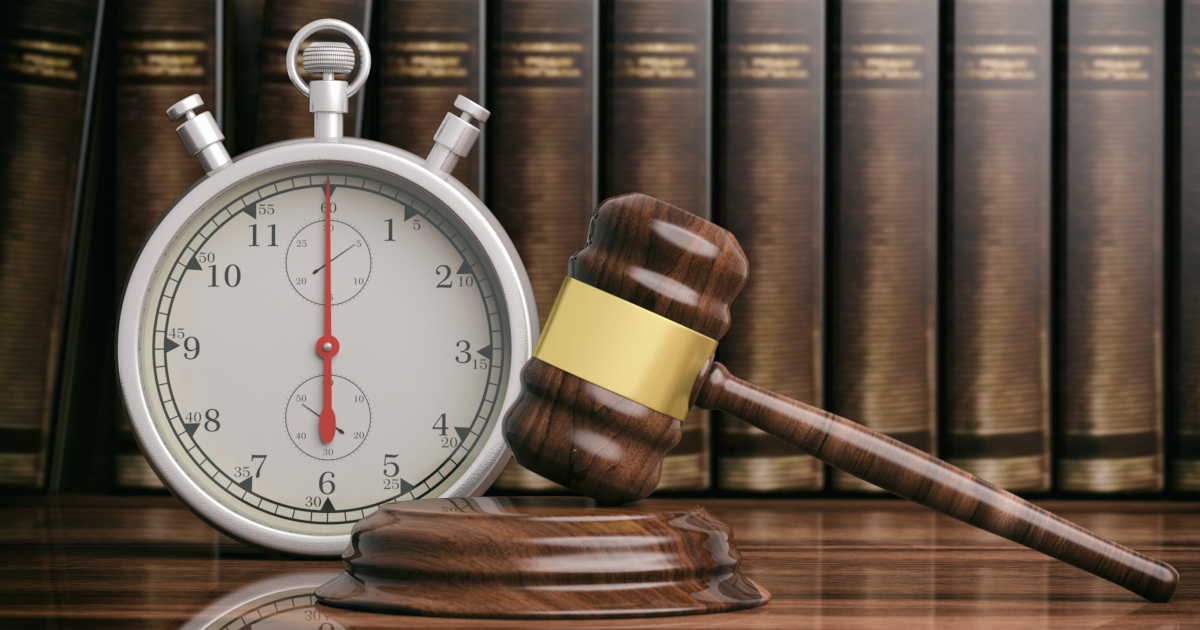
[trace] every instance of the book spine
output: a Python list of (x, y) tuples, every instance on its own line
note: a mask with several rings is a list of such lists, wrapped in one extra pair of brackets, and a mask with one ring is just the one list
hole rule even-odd
[(1176, 270), (1176, 362), (1175, 387), (1174, 458), (1172, 466), (1172, 484), (1174, 489), (1186, 492), (1200, 492), (1200, 179), (1195, 176), (1200, 170), (1200, 0), (1184, 0), (1181, 9), (1181, 38), (1179, 52), (1179, 120), (1177, 177), (1178, 231)]
[(225, 63), (222, 69), (227, 87), (222, 108), (225, 120), (221, 121), (226, 139), (225, 144), (231, 155), (238, 155), (254, 148), (257, 134), (257, 110), (259, 99), (259, 69), (262, 64), (265, 0), (224, 0), (226, 4), (225, 35)]
[(1060, 345), (1057, 486), (1068, 492), (1157, 491), (1163, 488), (1162, 341), (1163, 299), (1163, 241), (1164, 7), (1158, 0), (1071, 0), (1065, 4), (1064, 81), (1058, 175), (1062, 184), (1058, 341)]
[[(433, 134), (459, 94), (486, 106), (483, 90), (484, 0), (384, 0), (381, 9), (380, 71), (382, 78), (379, 105), (379, 140), (410, 151), (423, 158), (433, 146)], [(482, 195), (482, 183), (484, 151), (481, 146), (471, 155), (460, 161), (452, 174), (477, 195)]]
[[(217, 63), (217, 0), (198, 0), (182, 3), (171, 0), (128, 0), (122, 5), (119, 17), (117, 109), (117, 204), (119, 275), (125, 278), (133, 264), (139, 249), (162, 214), (190, 185), (205, 174), (202, 168), (182, 147), (172, 125), (164, 119), (167, 108), (192, 93), (199, 94), (215, 117), (222, 107), (217, 98), (217, 85), (221, 78)], [(161, 488), (161, 483), (141, 454), (127, 420), (123, 416), (117, 437), (116, 486), (127, 488)]]
[(1173, 244), (1173, 337), (1172, 388), (1170, 462), (1171, 487), (1175, 490), (1190, 493), (1200, 492), (1200, 331), (1197, 326), (1200, 322), (1200, 273), (1196, 270), (1200, 262), (1200, 184), (1193, 175), (1200, 167), (1200, 0), (1183, 0), (1178, 8), (1178, 39), (1172, 52), (1176, 66), (1175, 89), (1176, 108), (1174, 112), (1175, 134), (1172, 180), (1175, 224), (1167, 232), (1176, 234)]
[[(586, 242), (590, 215), (597, 203), (598, 55), (599, 16), (596, 3), (589, 0), (503, 0), (493, 4), (488, 77), (494, 114), (489, 121), (490, 206), (516, 246), (530, 278), (542, 325), (565, 278), (568, 258)], [(559, 486), (521, 468), (514, 459), (495, 484), (502, 490), (536, 491), (557, 490)]]
[[(711, 0), (615, 0), (605, 5), (608, 40), (604, 52), (604, 94), (602, 102), (605, 139), (602, 188), (604, 197), (635, 192), (653, 196), (706, 218), (710, 217), (712, 4)], [(695, 408), (684, 421), (681, 441), (664, 460), (659, 490), (682, 491), (704, 490), (710, 487), (709, 413)]]
[(950, 462), (1005, 489), (1016, 491), (1048, 491), (1050, 487), (1050, 369), (1051, 71), (1051, 5), (1040, 0), (958, 0), (943, 23), (949, 27), (942, 39), (948, 42), (943, 137), (945, 153), (943, 291), (944, 316), (942, 454)]
[[(369, 38), (371, 0), (266, 0), (263, 22), (264, 26), (257, 119), (257, 145), (313, 135), (313, 116), (308, 110), (306, 100), (296, 89), (287, 75), (285, 60), (287, 49), (292, 38), (300, 28), (315, 20), (329, 18), (341, 20), (350, 24)], [(344, 117), (345, 135), (361, 137), (363, 94), (350, 97), (349, 112)], [(336, 31), (321, 31), (309, 41), (336, 41), (350, 44), (349, 40)], [(307, 74), (298, 59), (297, 68), (303, 81), (307, 83), (317, 78)]]
[[(938, 88), (938, 0), (843, 0), (831, 22), (835, 75), (831, 101), (829, 215), (828, 403), (831, 410), (927, 452), (936, 451), (936, 396)], [(873, 491), (877, 488), (839, 471), (832, 472), (832, 487), (844, 491)]]
[(88, 94), (96, 23), (100, 18), (98, 0), (49, 0), (5, 6), (5, 18), (0, 24), (0, 92), (0, 117), (9, 122), (0, 151), (0, 185), (13, 194), (7, 195), (0, 223), (0, 348), (0, 400), (4, 400), (4, 413), (0, 415), (0, 485), (38, 490), (44, 488), (59, 373), (70, 256), (74, 246), (71, 238), (79, 211), (80, 175), (84, 124), (90, 115)]
[[(818, 406), (822, 404), (824, 150), (825, 4), (822, 0), (735, 0), (721, 3), (718, 95), (716, 213), (721, 224), (735, 234), (753, 265), (753, 273), (731, 310), (734, 325), (721, 342), (721, 361), (738, 375), (771, 390)], [(741, 492), (815, 491), (823, 488), (823, 464), (737, 418), (718, 414), (716, 484), (723, 490)]]
[(87, 93), (77, 176), (73, 244), (68, 260), (66, 291), (64, 302), (59, 375), (46, 485), (46, 492), (111, 491), (115, 433), (113, 420), (123, 413), (117, 392), (117, 372), (106, 367), (116, 365), (114, 335), (118, 314), (113, 301), (119, 282), (116, 270), (117, 235), (114, 204), (110, 203), (115, 187), (115, 160), (111, 159), (115, 142), (115, 125), (105, 123), (114, 120), (116, 55), (112, 2), (99, 1), (92, 39)]

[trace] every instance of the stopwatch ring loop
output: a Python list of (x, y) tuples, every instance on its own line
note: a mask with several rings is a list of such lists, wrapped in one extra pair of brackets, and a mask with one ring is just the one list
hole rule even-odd
[(371, 67), (371, 55), (367, 41), (360, 31), (344, 21), (333, 19), (320, 19), (307, 24), (298, 31), (291, 40), (286, 54), (285, 63), (288, 75), (295, 87), (307, 98), (310, 94), (310, 89), (300, 75), (297, 65), (297, 60), (301, 44), (314, 33), (325, 30), (332, 30), (340, 32), (350, 38), (359, 53), (359, 66), (357, 75), (349, 85), (347, 91), (347, 97), (352, 97), (361, 89), (368, 77)]

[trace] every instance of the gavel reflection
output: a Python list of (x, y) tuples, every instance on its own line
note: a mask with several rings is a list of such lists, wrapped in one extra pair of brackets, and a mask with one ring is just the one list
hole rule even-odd
[(657, 486), (665, 453), (679, 442), (681, 423), (691, 405), (718, 410), (740, 418), (824, 462), (897, 495), (1095, 574), (1153, 601), (1168, 601), (1177, 586), (1178, 574), (1173, 567), (1097, 535), (943, 461), (854, 422), (769, 391), (737, 378), (712, 358), (718, 341), (731, 326), (729, 306), (748, 278), (748, 261), (733, 235), (710, 222), (651, 197), (636, 194), (608, 199), (593, 214), (587, 245), (571, 258), (567, 277), (532, 358), (523, 371), (523, 390), (504, 420), (504, 435), (520, 465), (602, 503), (622, 503), (644, 498)]

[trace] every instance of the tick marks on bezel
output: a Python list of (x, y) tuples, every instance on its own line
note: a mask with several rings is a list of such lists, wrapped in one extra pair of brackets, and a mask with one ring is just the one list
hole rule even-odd
[[(326, 502), (318, 509), (304, 505), (303, 497), (290, 496), (292, 486), (291, 477), (285, 477), (282, 482), (289, 488), (286, 492), (280, 489), (280, 477), (269, 477), (265, 471), (261, 480), (256, 477), (252, 488), (225, 472), (235, 472), (234, 465), (243, 466), (244, 462), (230, 460), (230, 453), (243, 460), (251, 453), (265, 453), (272, 447), (265, 441), (253, 444), (251, 450), (247, 451), (243, 442), (232, 451), (226, 435), (205, 430), (197, 431), (190, 425), (178, 426), (180, 413), (176, 400), (177, 391), (168, 366), (165, 331), (172, 319), (179, 316), (175, 309), (180, 291), (210, 291), (211, 279), (206, 268), (196, 258), (197, 252), (207, 251), (209, 242), (223, 232), (222, 228), (239, 221), (246, 212), (238, 212), (232, 207), (236, 202), (215, 210), (207, 220), (198, 217), (182, 238), (192, 237), (169, 266), (169, 272), (163, 272), (162, 279), (153, 290), (159, 293), (153, 309), (154, 330), (148, 333), (146, 343), (155, 350), (146, 355), (155, 397), (156, 408), (161, 408), (162, 415), (153, 419), (163, 431), (163, 435), (173, 434), (173, 448), (178, 447), (177, 459), (187, 466), (186, 473), (201, 482), (216, 485), (205, 491), (222, 501), (251, 511), (250, 518), (256, 518), (260, 512), (280, 521), (300, 523), (302, 527), (339, 528), (350, 519), (359, 518), (379, 504), (406, 498), (433, 496), (466, 467), (471, 466), (476, 448), (483, 443), (495, 424), (499, 407), (503, 398), (497, 394), (504, 389), (505, 354), (501, 352), (484, 372), (474, 372), (485, 376), (486, 382), (479, 382), (481, 398), (472, 415), (462, 414), (461, 426), (453, 426), (459, 435), (458, 444), (442, 445), (436, 452), (445, 454), (445, 459), (435, 465), (406, 459), (398, 471), (399, 489), (377, 488), (370, 493), (355, 493), (355, 498), (348, 502), (335, 497), (336, 509)], [(420, 232), (420, 241), (425, 243), (425, 234), (440, 234), (472, 268), (474, 290), (465, 291), (463, 295), (476, 296), (464, 302), (473, 304), (476, 299), (481, 300), (491, 343), (503, 348), (508, 346), (502, 317), (503, 298), (494, 285), (486, 264), (479, 260), (479, 251), (473, 234), (463, 231), (452, 215), (446, 215), (444, 210), (427, 207), (420, 200), (412, 201), (405, 196), (412, 194), (407, 188), (394, 186), (364, 178), (363, 191), (396, 201), (403, 209), (404, 224), (413, 232), (426, 228), (435, 228)], [(406, 424), (405, 419), (392, 412), (385, 391), (382, 398), (366, 403), (364, 394), (364, 404), (382, 406), (381, 409), (371, 409), (371, 415), (380, 414), (380, 420), (387, 422), (376, 427), (369, 426), (354, 450), (344, 454), (336, 452), (331, 456), (314, 455), (307, 453), (299, 459), (311, 461), (323, 471), (329, 466), (349, 467), (352, 474), (344, 483), (341, 468), (333, 468), (337, 472), (339, 489), (345, 488), (347, 483), (356, 488), (368, 487), (355, 477), (369, 479), (375, 474), (374, 456), (378, 446), (391, 438), (392, 424)], [(309, 186), (294, 185), (302, 180), (311, 182), (314, 189), (319, 182), (322, 194), (327, 175), (318, 174), (309, 176), (290, 177), (267, 182), (254, 191), (258, 195), (256, 201), (267, 201)], [(320, 242), (321, 260), (301, 271), (315, 274), (317, 281), (315, 288), (321, 295), (318, 304), (323, 304), (324, 285), (320, 266), (324, 263), (324, 215), (318, 220), (310, 222), (322, 224), (322, 228), (313, 232)], [(309, 397), (308, 409), (297, 407), (295, 411), (306, 416), (305, 420), (319, 427), (319, 411), (324, 398), (318, 394), (315, 398)], [(370, 275), (374, 275), (374, 256), (390, 250), (379, 242), (382, 235), (373, 235), (375, 246), (386, 248), (378, 251), (368, 247)], [(250, 294), (229, 292), (221, 297), (235, 298), (238, 304), (252, 304), (259, 294)], [(342, 433), (335, 434), (332, 445), (354, 440), (353, 428), (345, 426)], [(259, 226), (258, 241), (264, 249), (272, 242), (270, 231)], [(191, 277), (188, 271), (197, 271), (204, 282), (195, 286), (204, 288), (186, 288), (196, 283), (183, 282), (184, 276)], [(341, 218), (330, 217), (331, 221), (346, 225), (360, 236), (365, 233)], [(203, 400), (196, 398), (194, 387), (180, 395), (187, 401)], [(216, 355), (212, 354), (213, 346), (206, 345), (205, 361), (211, 361)], [(268, 432), (276, 435), (270, 441), (286, 452), (286, 447), (279, 443), (275, 429)], [(371, 432), (372, 445), (365, 449), (359, 448), (368, 436), (366, 432)], [(384, 498), (373, 496), (380, 490), (391, 490), (392, 496)], [(338, 265), (333, 265), (334, 289), (338, 289)], [(225, 413), (226, 409), (222, 408), (221, 422), (225, 424), (227, 414), (233, 423), (236, 417)], [(355, 254), (351, 249), (337, 263), (344, 263)], [(335, 374), (337, 383), (344, 389), (347, 380)], [(173, 352), (171, 363), (180, 363), (180, 352)], [(386, 292), (374, 289), (375, 293), (369, 294), (368, 301)], [(230, 245), (230, 251), (239, 250), (244, 244), (239, 240), (236, 246)], [(331, 253), (336, 256), (346, 250), (335, 246)], [(440, 297), (444, 295), (434, 286), (427, 289)], [(273, 459), (269, 466), (274, 474), (278, 460)], [(407, 223), (419, 218), (423, 228), (416, 228), (414, 223)], [(402, 240), (401, 232), (397, 231), (394, 238), (384, 240)], [(392, 221), (384, 221), (391, 237)], [(372, 281), (376, 284), (383, 280), (388, 287), (387, 278), (376, 278)], [(470, 386), (471, 400), (475, 398), (475, 389)], [(334, 234), (335, 239), (342, 226), (336, 226)], [(428, 425), (423, 416), (418, 424)], [(407, 246), (396, 251), (411, 251)], [(397, 208), (394, 218), (401, 219)], [(357, 451), (357, 459), (348, 458)], [(304, 452), (292, 439), (297, 450)], [(304, 268), (306, 262), (294, 266)], [(295, 454), (288, 453), (287, 457), (296, 458)], [(309, 247), (318, 245), (309, 240)], [(290, 181), (293, 185), (289, 188), (284, 188)], [(384, 448), (383, 453), (395, 450)], [(368, 387), (379, 387), (368, 382)], [(266, 249), (256, 251), (267, 254)], [(285, 406), (285, 422), (288, 411)], [(360, 223), (365, 219), (356, 217)], [(287, 254), (283, 258), (287, 265)], [(276, 451), (270, 451), (273, 458)], [(202, 405), (201, 411), (208, 408)], [(382, 393), (377, 391), (376, 398)]]

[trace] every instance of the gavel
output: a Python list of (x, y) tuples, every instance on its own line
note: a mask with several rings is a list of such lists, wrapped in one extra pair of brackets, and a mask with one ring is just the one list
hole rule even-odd
[(729, 306), (749, 277), (747, 257), (731, 233), (695, 215), (643, 194), (631, 194), (606, 200), (592, 215), (586, 246), (571, 257), (566, 278), (532, 357), (522, 372), (523, 390), (504, 419), (503, 433), (518, 462), (529, 470), (603, 503), (625, 503), (646, 497), (658, 485), (663, 457), (680, 440), (681, 422), (692, 405), (730, 414), (843, 471), (897, 495), (1080, 568), (1155, 602), (1166, 602), (1175, 591), (1179, 575), (1173, 567), (1086, 530), (946, 462), (857, 423), (742, 381), (713, 359), (717, 343), (731, 325)]

